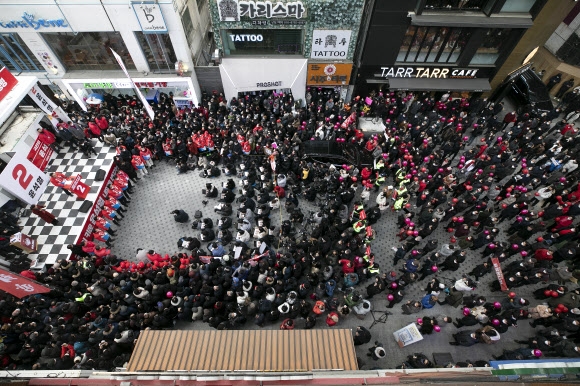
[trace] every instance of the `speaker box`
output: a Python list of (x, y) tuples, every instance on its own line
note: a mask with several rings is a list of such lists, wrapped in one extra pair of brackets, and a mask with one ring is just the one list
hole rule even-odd
[(105, 179), (106, 175), (106, 171), (102, 169), (99, 169), (96, 173), (95, 180), (98, 181), (103, 181)]
[(89, 211), (91, 208), (93, 204), (93, 202), (88, 200), (85, 200), (82, 204), (79, 209), (79, 212), (85, 213)]

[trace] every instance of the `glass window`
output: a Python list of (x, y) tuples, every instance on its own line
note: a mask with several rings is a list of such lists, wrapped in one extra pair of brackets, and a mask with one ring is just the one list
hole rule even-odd
[(472, 65), (478, 64), (479, 65), (490, 65), (495, 64), (500, 52), (508, 40), (511, 29), (488, 29), (485, 37), (481, 45), (477, 50), (470, 63)]
[(14, 72), (36, 72), (45, 71), (40, 62), (17, 34), (0, 34), (0, 67), (5, 66), (10, 70)]
[(175, 71), (175, 63), (177, 60), (170, 38), (169, 34), (145, 34), (142, 32), (136, 32), (136, 36), (138, 40), (152, 72), (170, 73)]
[(500, 13), (528, 13), (536, 1), (537, 0), (506, 0), (506, 1), (501, 10)]
[(480, 12), (485, 5), (489, 0), (426, 0), (424, 11), (469, 11)]
[(397, 62), (418, 63), (423, 63), (427, 62), (436, 63), (456, 63), (472, 33), (467, 29), (459, 28), (437, 27), (420, 27), (410, 26), (405, 35), (401, 48), (397, 57)]
[(302, 40), (302, 30), (281, 29), (267, 30), (245, 30), (221, 30), (221, 34), (225, 55), (282, 55), (302, 54), (303, 47)]
[(189, 13), (189, 8), (186, 8), (184, 12), (181, 17), (182, 22), (185, 34), (188, 41), (189, 42), (192, 37), (194, 32), (194, 28), (193, 23), (191, 17)]
[(562, 61), (570, 65), (576, 66), (580, 66), (580, 37), (576, 33), (572, 33), (570, 36), (558, 50), (555, 55)]
[(127, 49), (119, 32), (80, 32), (75, 35), (72, 31), (65, 33), (43, 33), (41, 34), (45, 40), (68, 70), (119, 70), (120, 68), (112, 54), (110, 48), (120, 55), (127, 69), (131, 70), (135, 70), (135, 65)]

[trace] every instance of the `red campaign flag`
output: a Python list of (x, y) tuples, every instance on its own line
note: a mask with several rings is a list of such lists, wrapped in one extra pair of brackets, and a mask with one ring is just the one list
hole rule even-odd
[(5, 66), (0, 71), (0, 100), (4, 99), (7, 95), (14, 87), (18, 82), (18, 81), (10, 72)]
[(359, 212), (359, 219), (361, 220), (365, 220), (367, 218), (366, 213), (364, 210), (361, 210), (360, 214)]
[(90, 190), (89, 186), (81, 181), (81, 176), (77, 175), (74, 179), (71, 186), (70, 191), (78, 197), (82, 199), (85, 199), (88, 194)]
[(491, 259), (493, 266), (495, 272), (497, 277), (502, 291), (506, 291), (508, 290), (502, 270), (499, 260), (495, 257), (491, 258)]
[(44, 172), (50, 160), (54, 150), (47, 145), (43, 143), (37, 138), (27, 157), (27, 159), (33, 163), (37, 167)]
[(1, 269), (0, 270), (0, 290), (7, 292), (19, 298), (22, 298), (34, 294), (50, 292), (50, 289), (34, 281), (14, 273)]

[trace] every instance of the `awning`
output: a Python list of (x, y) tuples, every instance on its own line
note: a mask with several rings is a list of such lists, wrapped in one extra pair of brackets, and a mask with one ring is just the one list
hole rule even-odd
[(532, 28), (533, 22), (529, 14), (518, 17), (512, 17), (496, 16), (488, 17), (483, 15), (479, 16), (469, 16), (450, 13), (448, 14), (427, 14), (421, 15), (411, 14), (411, 24), (417, 26), (450, 27), (491, 28)]
[[(389, 78), (390, 89), (397, 90), (433, 91), (441, 90), (450, 91), (477, 91), (479, 92), (492, 90), (488, 79), (457, 79), (413, 78)], [(367, 83), (380, 84), (386, 83), (386, 80), (378, 79), (367, 79)]]
[(223, 371), (298, 372), (321, 370), (338, 370), (351, 371), (358, 370), (356, 354), (351, 331), (347, 329), (322, 329), (318, 330), (222, 330), (218, 331), (182, 330), (143, 330), (138, 339), (127, 368), (128, 372), (167, 371)]

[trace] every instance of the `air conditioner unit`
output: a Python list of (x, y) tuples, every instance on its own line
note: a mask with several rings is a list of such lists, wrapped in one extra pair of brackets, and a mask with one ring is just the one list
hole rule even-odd
[(215, 65), (219, 65), (221, 62), (221, 57), (219, 49), (216, 48), (214, 51), (214, 52), (211, 59), (212, 61)]

